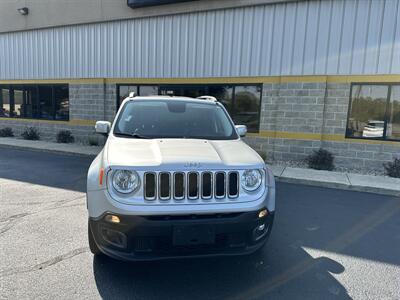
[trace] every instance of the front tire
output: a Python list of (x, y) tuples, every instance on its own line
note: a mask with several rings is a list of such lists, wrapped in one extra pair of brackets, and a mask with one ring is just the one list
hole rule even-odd
[(96, 255), (100, 255), (102, 254), (95, 241), (90, 225), (89, 221), (88, 223), (88, 241), (90, 250), (92, 254)]

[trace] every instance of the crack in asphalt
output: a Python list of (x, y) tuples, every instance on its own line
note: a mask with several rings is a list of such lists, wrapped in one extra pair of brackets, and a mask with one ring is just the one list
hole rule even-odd
[(5, 271), (0, 271), (0, 278), (18, 274), (31, 272), (41, 270), (43, 270), (49, 267), (58, 263), (74, 257), (81, 254), (89, 251), (89, 247), (83, 247), (81, 248), (75, 249), (71, 251), (61, 255), (52, 258), (44, 262), (32, 266), (20, 267), (13, 268), (4, 270)]
[(26, 216), (30, 214), (28, 213), (23, 213), (14, 215), (1, 219), (0, 218), (0, 223), (2, 223), (12, 221)]
[(80, 197), (75, 197), (72, 199), (62, 200), (45, 207), (41, 210), (29, 213), (23, 213), (11, 216), (0, 220), (0, 223), (6, 223), (0, 230), (0, 235), (1, 235), (8, 231), (16, 225), (25, 217), (34, 215), (46, 211), (58, 209), (62, 208), (66, 208), (76, 206), (80, 206), (83, 204), (82, 203), (70, 205), (63, 205), (83, 198), (85, 198), (85, 196), (78, 196)]

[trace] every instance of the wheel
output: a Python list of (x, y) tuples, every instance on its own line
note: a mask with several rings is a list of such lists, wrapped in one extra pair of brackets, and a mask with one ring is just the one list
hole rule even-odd
[(89, 247), (92, 254), (96, 255), (100, 255), (102, 254), (95, 241), (93, 235), (92, 231), (90, 227), (90, 223), (88, 221), (88, 237)]

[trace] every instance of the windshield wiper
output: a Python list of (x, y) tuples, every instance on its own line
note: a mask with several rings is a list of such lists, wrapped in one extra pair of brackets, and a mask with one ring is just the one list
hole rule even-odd
[(143, 135), (141, 135), (137, 133), (129, 134), (131, 133), (114, 133), (115, 135), (120, 136), (135, 138), (140, 139), (149, 139), (151, 138)]

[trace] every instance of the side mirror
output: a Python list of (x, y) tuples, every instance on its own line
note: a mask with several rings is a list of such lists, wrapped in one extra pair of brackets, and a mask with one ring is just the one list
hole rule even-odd
[(237, 132), (240, 137), (244, 137), (247, 133), (247, 126), (245, 125), (235, 125), (235, 128)]
[(97, 121), (95, 127), (95, 132), (99, 134), (106, 135), (108, 135), (109, 132), (111, 127), (111, 123), (107, 121)]

